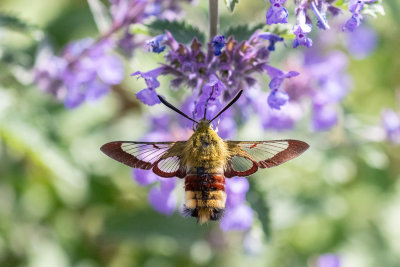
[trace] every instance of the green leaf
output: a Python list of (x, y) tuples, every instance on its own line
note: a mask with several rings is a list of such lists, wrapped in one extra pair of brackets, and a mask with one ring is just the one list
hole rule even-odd
[(250, 28), (249, 27), (246, 23), (246, 25), (240, 25), (233, 27), (228, 28), (224, 33), (224, 34), (227, 38), (232, 35), (234, 36), (235, 40), (240, 41), (238, 42), (249, 39), (254, 32), (259, 29), (263, 28), (265, 24), (264, 23), (260, 23)]
[(28, 31), (37, 30), (38, 28), (23, 21), (19, 18), (10, 14), (0, 13), (0, 27), (6, 27), (14, 30), (21, 31)]
[(233, 12), (235, 7), (235, 5), (239, 3), (239, 0), (224, 0), (225, 3), (227, 7), (230, 11), (231, 12)]
[(166, 30), (170, 32), (178, 42), (189, 44), (195, 36), (198, 40), (203, 43), (205, 42), (205, 34), (195, 27), (184, 22), (173, 21), (163, 20), (156, 20), (146, 25), (149, 29), (151, 34), (154, 35), (160, 34), (165, 32)]
[(141, 34), (150, 36), (149, 28), (142, 24), (138, 23), (134, 24), (131, 24), (130, 26), (130, 30), (131, 34)]

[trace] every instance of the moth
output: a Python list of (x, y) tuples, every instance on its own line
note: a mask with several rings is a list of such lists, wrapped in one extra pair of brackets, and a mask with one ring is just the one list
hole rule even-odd
[(218, 220), (223, 216), (227, 196), (225, 190), (225, 179), (237, 176), (248, 176), (254, 173), (260, 168), (270, 168), (281, 164), (298, 156), (308, 149), (309, 145), (304, 142), (296, 140), (248, 141), (226, 141), (220, 138), (210, 123), (217, 118), (227, 109), (238, 100), (243, 91), (241, 91), (211, 120), (206, 119), (206, 107), (204, 113), (204, 118), (198, 121), (191, 118), (159, 96), (160, 101), (168, 107), (195, 123), (195, 131), (187, 141), (163, 142), (147, 142), (117, 141), (104, 144), (100, 150), (110, 157), (133, 168), (138, 168), (146, 170), (151, 170), (157, 175), (164, 178), (176, 177), (185, 179), (185, 194), (184, 215), (196, 217), (199, 223), (203, 223), (212, 220)]

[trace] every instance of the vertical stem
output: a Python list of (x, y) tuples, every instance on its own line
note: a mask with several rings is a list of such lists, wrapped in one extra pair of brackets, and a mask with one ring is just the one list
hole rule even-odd
[(218, 31), (218, 0), (209, 0), (209, 21), (210, 27), (209, 31), (210, 35), (210, 40), (211, 42), (216, 35), (217, 35)]

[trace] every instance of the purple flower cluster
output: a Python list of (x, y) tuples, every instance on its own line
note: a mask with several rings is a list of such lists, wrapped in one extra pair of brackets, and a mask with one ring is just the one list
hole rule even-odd
[[(115, 52), (116, 48), (120, 48), (127, 55), (132, 55), (132, 51), (139, 45), (134, 41), (134, 37), (129, 31), (129, 25), (133, 23), (137, 23), (150, 16), (159, 16), (163, 17), (167, 11), (171, 9), (178, 12), (178, 0), (161, 1), (157, 0), (146, 1), (142, 0), (110, 0), (110, 13), (113, 20), (109, 30), (104, 33), (96, 40), (88, 38), (73, 42), (67, 45), (60, 57), (46, 51), (39, 52), (34, 71), (36, 84), (43, 91), (55, 95), (57, 99), (62, 100), (67, 108), (75, 108), (85, 101), (97, 99), (108, 92), (112, 86), (118, 84), (123, 80), (124, 74), (124, 69), (122, 60)], [(165, 48), (162, 44), (161, 36), (152, 40), (147, 43), (151, 50), (158, 53), (162, 52)], [(142, 92), (143, 97), (149, 99), (150, 90)], [(119, 35), (119, 30), (124, 32), (122, 36)], [(180, 1), (190, 2), (190, 0), (182, 0)]]
[[(202, 46), (195, 38), (189, 46), (177, 42), (168, 31), (163, 43), (168, 47), (165, 57), (167, 63), (149, 72), (136, 72), (132, 75), (139, 75), (144, 78), (148, 87), (137, 94), (137, 98), (142, 102), (149, 105), (159, 103), (155, 89), (160, 86), (156, 78), (160, 75), (169, 75), (173, 77), (170, 84), (171, 88), (177, 90), (182, 86), (192, 89), (194, 93), (186, 98), (182, 107), (183, 111), (197, 119), (204, 118), (205, 107), (208, 119), (217, 113), (225, 102), (230, 99), (240, 90), (246, 90), (256, 84), (255, 73), (267, 73), (271, 79), (269, 86), (271, 90), (270, 96), (264, 98), (264, 103), (268, 103), (272, 109), (279, 109), (288, 102), (289, 98), (287, 94), (279, 89), (285, 79), (297, 76), (299, 73), (292, 71), (287, 73), (268, 65), (269, 54), (276, 42), (283, 41), (281, 37), (268, 33), (255, 33), (249, 40), (238, 43), (231, 36), (226, 42), (223, 36), (216, 36), (207, 51), (203, 51)], [(234, 127), (235, 122), (232, 118), (235, 112), (227, 112), (222, 118), (220, 128), (229, 127)], [(263, 39), (269, 40), (270, 44), (267, 48)], [(223, 130), (220, 137), (226, 137)], [(238, 102), (244, 106), (246, 101)]]
[[(330, 29), (327, 18), (328, 13), (333, 16), (336, 16), (341, 13), (341, 9), (334, 5), (334, 0), (294, 0), (295, 6), (295, 14), (298, 22), (293, 26), (293, 31), (295, 38), (293, 45), (294, 48), (301, 46), (312, 47), (312, 40), (306, 35), (311, 32), (312, 26), (311, 18), (308, 13), (310, 9), (315, 15), (317, 20), (316, 24), (319, 29), (326, 30)], [(352, 15), (343, 27), (343, 31), (347, 30), (353, 32), (361, 23), (362, 17), (361, 13), (365, 4), (371, 4), (376, 1), (354, 0), (348, 0), (348, 8)], [(288, 11), (283, 5), (287, 0), (270, 0), (270, 7), (267, 12), (266, 19), (267, 24), (275, 24), (288, 23)]]
[(391, 109), (384, 109), (382, 112), (381, 116), (382, 120), (382, 124), (386, 134), (386, 138), (391, 142), (396, 144), (400, 144), (400, 114), (396, 112)]
[[(312, 107), (312, 129), (316, 131), (328, 130), (337, 124), (339, 103), (351, 88), (351, 80), (345, 71), (348, 64), (348, 60), (345, 54), (339, 51), (333, 51), (325, 55), (318, 50), (306, 53), (303, 63), (299, 63), (297, 59), (289, 59), (292, 64), (296, 64), (301, 76), (293, 82), (288, 80), (283, 90), (289, 95), (292, 105), (299, 104), (304, 99), (311, 99)], [(294, 125), (294, 121), (285, 125), (289, 128)], [(302, 118), (298, 115), (296, 119)], [(302, 114), (305, 112), (298, 112)]]
[(98, 98), (109, 91), (112, 85), (118, 84), (122, 81), (124, 74), (124, 69), (120, 57), (112, 53), (113, 44), (107, 40), (96, 43), (93, 39), (85, 39), (69, 44), (60, 58), (52, 54), (45, 60), (39, 62), (35, 70), (35, 80), (40, 89), (46, 92), (52, 93), (63, 100), (67, 108), (72, 108), (76, 107), (86, 100), (94, 100)]

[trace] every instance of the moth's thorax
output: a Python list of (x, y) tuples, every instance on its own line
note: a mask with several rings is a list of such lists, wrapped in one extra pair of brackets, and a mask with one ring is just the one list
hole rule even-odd
[(209, 122), (201, 120), (196, 130), (187, 142), (186, 146), (183, 153), (186, 158), (186, 165), (190, 173), (197, 173), (197, 168), (199, 167), (204, 168), (204, 172), (213, 173), (222, 173), (222, 169), (226, 162), (227, 151), (227, 147), (225, 143), (218, 135), (210, 126)]

